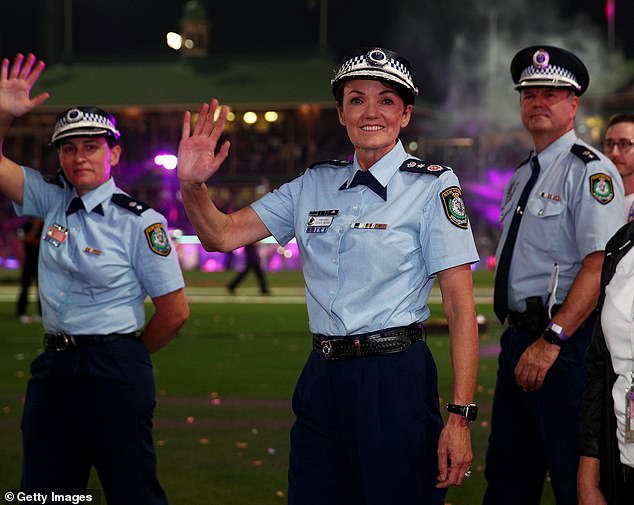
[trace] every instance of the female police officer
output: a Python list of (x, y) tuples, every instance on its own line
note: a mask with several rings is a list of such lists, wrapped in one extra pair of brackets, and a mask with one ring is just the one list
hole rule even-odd
[[(353, 163), (327, 162), (315, 164), (302, 175), (245, 208), (228, 215), (219, 211), (209, 200), (205, 183), (219, 168), (230, 150), (226, 141), (214, 155), (228, 110), (221, 108), (216, 122), (217, 100), (203, 106), (190, 137), (190, 113), (185, 114), (179, 152), (179, 175), (186, 211), (206, 249), (227, 251), (272, 235), (283, 245), (295, 236), (301, 252), (309, 316), (314, 348), (299, 380), (292, 403), (297, 418), (292, 430), (289, 478), (289, 504), (442, 504), (446, 487), (463, 483), (472, 458), (468, 420), (474, 419), (475, 405), (471, 404), (477, 367), (477, 329), (469, 264), (478, 260), (456, 177), (450, 168), (425, 163), (407, 155), (398, 138), (401, 129), (409, 124), (416, 92), (407, 60), (390, 51), (381, 48), (360, 50), (345, 60), (332, 82), (339, 119), (356, 150)], [(454, 376), (453, 411), (444, 429), (439, 411), (435, 364), (422, 336), (421, 323), (430, 315), (426, 302), (436, 275), (439, 280), (450, 333)]]
[[(91, 466), (95, 467), (109, 505), (168, 503), (156, 477), (156, 459), (151, 437), (154, 402), (153, 373), (148, 351), (154, 351), (168, 343), (190, 314), (183, 290), (184, 283), (178, 262), (166, 235), (164, 217), (118, 190), (111, 176), (111, 167), (118, 163), (121, 150), (113, 116), (96, 107), (77, 107), (59, 114), (51, 141), (56, 146), (63, 174), (48, 181), (33, 169), (20, 166), (2, 155), (0, 159), (0, 192), (12, 200), (18, 213), (43, 218), (44, 232), (40, 254), (39, 282), (45, 332), (44, 351), (32, 364), (22, 422), (24, 453), (22, 488), (28, 492), (85, 493)], [(14, 118), (21, 116), (47, 100), (47, 93), (31, 99), (29, 93), (45, 65), (31, 56), (18, 55), (9, 70), (9, 61), (3, 58), (0, 76), (0, 148)], [(149, 294), (156, 310), (138, 339), (136, 333), (145, 323), (144, 300)]]

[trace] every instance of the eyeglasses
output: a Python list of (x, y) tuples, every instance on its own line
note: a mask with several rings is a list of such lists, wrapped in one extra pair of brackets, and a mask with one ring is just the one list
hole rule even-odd
[(604, 153), (611, 153), (616, 145), (621, 153), (625, 153), (629, 151), (634, 144), (634, 140), (620, 140), (616, 142), (609, 140), (601, 143)]

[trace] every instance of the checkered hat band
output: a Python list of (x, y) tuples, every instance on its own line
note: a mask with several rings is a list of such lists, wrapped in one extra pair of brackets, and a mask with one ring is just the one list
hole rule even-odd
[(91, 114), (90, 117), (100, 117), (99, 121), (83, 119), (74, 123), (70, 123), (64, 119), (58, 121), (55, 126), (54, 132), (52, 136), (51, 142), (56, 142), (57, 140), (71, 136), (92, 136), (109, 134), (113, 135), (117, 140), (120, 136), (120, 132), (112, 125), (112, 122), (101, 116), (96, 116)]
[(70, 122), (64, 117), (58, 120), (55, 126), (56, 130), (65, 126), (66, 124), (71, 125), (75, 125), (80, 124), (88, 126), (88, 122), (92, 125), (97, 124), (97, 126), (105, 127), (113, 131), (117, 131), (113, 124), (111, 120), (107, 117), (100, 114), (92, 113), (84, 113), (82, 119), (74, 122)]
[(522, 71), (519, 81), (520, 85), (525, 83), (523, 81), (544, 81), (562, 82), (572, 86), (577, 89), (581, 89), (573, 73), (561, 67), (554, 65), (549, 65), (548, 67), (542, 68), (538, 68), (534, 66), (530, 66)]
[[(345, 62), (339, 70), (331, 82), (332, 85), (343, 77), (356, 76), (361, 76), (384, 77), (405, 86), (415, 94), (418, 94), (418, 90), (415, 86), (410, 72), (404, 64), (392, 58), (388, 58), (387, 62), (384, 66), (380, 66), (369, 64), (365, 55), (358, 55)], [(391, 79), (385, 74), (390, 74), (393, 78)]]

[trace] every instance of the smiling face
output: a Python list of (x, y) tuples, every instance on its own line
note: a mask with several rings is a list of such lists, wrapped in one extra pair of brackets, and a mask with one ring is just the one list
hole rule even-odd
[(111, 168), (118, 163), (121, 151), (120, 146), (116, 145), (111, 148), (108, 144), (105, 137), (73, 137), (62, 141), (58, 149), (59, 162), (68, 181), (76, 188), (77, 194), (81, 196), (105, 183), (111, 177)]
[(350, 140), (354, 146), (359, 162), (364, 169), (368, 168), (393, 148), (396, 142), (401, 129), (408, 125), (411, 118), (412, 105), (405, 105), (404, 101), (394, 89), (380, 81), (374, 80), (351, 80), (344, 83), (341, 102), (336, 103), (340, 123), (345, 126)]
[(538, 137), (542, 140), (541, 144), (545, 144), (543, 148), (573, 128), (578, 104), (578, 97), (567, 88), (543, 87), (531, 87), (520, 90), (521, 115), (524, 126), (534, 137)]

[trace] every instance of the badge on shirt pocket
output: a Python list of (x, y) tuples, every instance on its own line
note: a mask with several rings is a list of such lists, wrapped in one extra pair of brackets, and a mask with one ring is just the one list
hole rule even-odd
[(338, 215), (339, 210), (322, 210), (318, 211), (309, 211), (309, 218), (306, 225), (305, 232), (308, 233), (325, 233), (331, 225), (336, 215)]
[(63, 243), (64, 243), (68, 236), (68, 229), (58, 224), (53, 223), (48, 229), (44, 240), (49, 243), (55, 247), (59, 247)]

